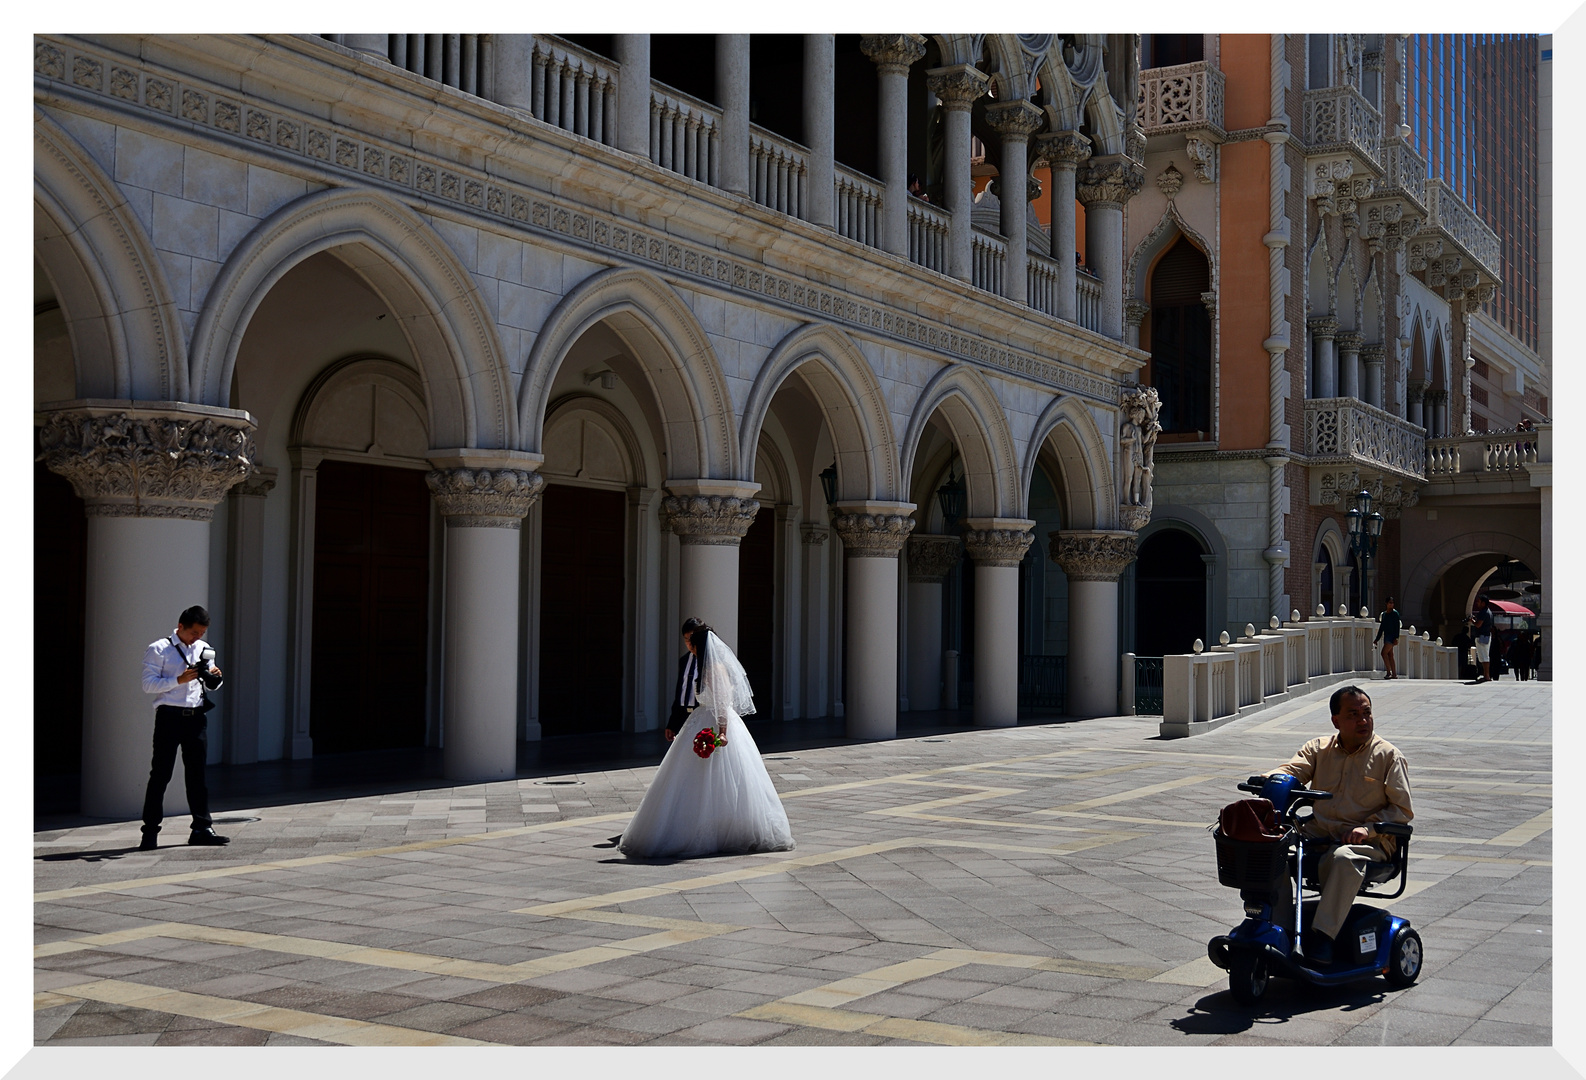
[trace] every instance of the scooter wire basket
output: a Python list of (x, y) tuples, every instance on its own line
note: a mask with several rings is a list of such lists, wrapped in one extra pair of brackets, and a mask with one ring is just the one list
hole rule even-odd
[(1292, 853), (1291, 845), (1282, 840), (1256, 841), (1243, 841), (1230, 838), (1219, 832), (1214, 833), (1219, 883), (1224, 886), (1244, 890), (1269, 892), (1286, 885), (1289, 874), (1289, 860)]

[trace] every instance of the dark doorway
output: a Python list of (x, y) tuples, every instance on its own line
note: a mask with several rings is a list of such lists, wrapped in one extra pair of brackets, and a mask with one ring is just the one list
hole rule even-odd
[(771, 719), (774, 713), (775, 691), (773, 682), (776, 602), (775, 591), (775, 512), (762, 507), (740, 545), (739, 568), (738, 656), (753, 689), (757, 715), (762, 719)]
[[(49, 647), (34, 649), (34, 743), (35, 777), (78, 775), (81, 765), (84, 671), (86, 578), (86, 521), (84, 504), (68, 481), (38, 461), (34, 471), (34, 557), (33, 624), (47, 635)], [(168, 613), (174, 626), (176, 612)]]
[(672, 88), (711, 104), (721, 105), (721, 96), (716, 85), (716, 40), (714, 34), (651, 34), (650, 62), (652, 79)]
[(1322, 568), (1318, 576), (1318, 603), (1324, 607), (1325, 614), (1335, 615), (1335, 592), (1333, 566), (1329, 549), (1322, 547), (1317, 559)]
[(755, 34), (750, 36), (750, 121), (791, 141), (809, 145), (803, 117), (803, 82), (804, 36), (796, 34)]
[(1141, 656), (1161, 656), (1191, 652), (1194, 640), (1206, 634), (1206, 568), (1200, 543), (1189, 533), (1176, 529), (1167, 529), (1151, 535), (1140, 545), (1135, 572), (1135, 653)]
[(625, 496), (622, 492), (550, 484), (542, 497), (541, 538), (539, 707), (542, 736), (621, 731), (623, 714), (622, 705), (625, 606)]
[(1209, 266), (1202, 252), (1181, 236), (1158, 262), (1152, 273), (1149, 321), (1149, 383), (1161, 391), (1162, 403), (1160, 418), (1165, 434), (1192, 434), (1205, 439), (1211, 430), (1211, 317), (1202, 296), (1210, 291)]
[(425, 740), (430, 526), (430, 496), (421, 470), (325, 461), (318, 470), (315, 525), (311, 718), (311, 732), (315, 754), (424, 746)]

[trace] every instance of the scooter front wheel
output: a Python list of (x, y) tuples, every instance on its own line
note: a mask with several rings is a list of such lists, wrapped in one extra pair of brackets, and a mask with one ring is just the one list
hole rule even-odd
[(1390, 951), (1389, 963), (1385, 973), (1388, 983), (1397, 988), (1406, 988), (1416, 982), (1422, 966), (1423, 956), (1421, 939), (1414, 929), (1404, 928), (1395, 938)]
[(1266, 956), (1256, 952), (1241, 949), (1233, 951), (1230, 957), (1229, 978), (1230, 991), (1235, 1000), (1242, 1005), (1255, 1005), (1263, 997), (1269, 982), (1269, 971)]

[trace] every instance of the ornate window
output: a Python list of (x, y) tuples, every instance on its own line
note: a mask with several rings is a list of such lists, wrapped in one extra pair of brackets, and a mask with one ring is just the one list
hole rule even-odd
[(1212, 428), (1211, 392), (1212, 324), (1205, 298), (1211, 289), (1209, 265), (1204, 255), (1182, 235), (1159, 260), (1151, 275), (1150, 310), (1150, 381), (1160, 392), (1163, 403), (1160, 419), (1165, 433), (1187, 433), (1209, 438)]

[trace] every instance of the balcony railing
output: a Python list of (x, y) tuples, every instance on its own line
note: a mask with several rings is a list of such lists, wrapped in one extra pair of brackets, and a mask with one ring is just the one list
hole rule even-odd
[(1306, 91), (1303, 100), (1303, 137), (1311, 153), (1348, 152), (1381, 168), (1382, 116), (1358, 91), (1347, 85)]
[(910, 261), (935, 271), (945, 273), (948, 232), (950, 217), (945, 211), (933, 205), (910, 197), (907, 206), (908, 230), (908, 252)]
[(1054, 259), (1032, 253), (1028, 256), (1027, 275), (1027, 300), (1032, 308), (1045, 314), (1056, 316), (1058, 312), (1057, 298), (1058, 264)]
[(1501, 263), (1498, 238), (1443, 181), (1433, 178), (1425, 182), (1425, 200), (1429, 214), (1428, 222), (1422, 232), (1439, 230), (1463, 248), (1465, 253), (1475, 260), (1493, 282), (1501, 279)]
[(1206, 127), (1215, 128), (1219, 133), (1223, 130), (1224, 74), (1206, 61), (1199, 61), (1171, 67), (1145, 70), (1140, 73), (1139, 109), (1143, 128), (1148, 135)]
[(750, 139), (750, 181), (752, 197), (760, 205), (801, 219), (805, 217), (805, 186), (808, 174), (808, 149), (781, 138), (765, 129), (751, 124)]
[[(414, 74), (475, 95), (482, 95), (486, 84), (485, 36), (472, 34), (388, 34), (387, 39), (387, 57), (392, 64)], [(340, 40), (341, 35), (324, 35), (334, 40)]]
[(609, 62), (569, 43), (547, 36), (536, 36), (532, 54), (531, 113), (537, 120), (607, 145), (614, 143), (618, 82), (617, 67)]
[(884, 187), (881, 183), (861, 173), (838, 166), (835, 171), (835, 222), (837, 232), (851, 240), (875, 247), (879, 242), (877, 218), (882, 203)]
[(1409, 197), (1417, 204), (1424, 204), (1427, 165), (1425, 159), (1408, 143), (1392, 140), (1382, 146), (1381, 163), (1385, 175), (1375, 184), (1378, 195), (1401, 195)]
[(1020, 657), (1018, 677), (1018, 706), (1061, 710), (1064, 706), (1066, 683), (1066, 656), (1031, 655), (1025, 654)]
[(1457, 475), (1494, 476), (1525, 475), (1526, 466), (1539, 462), (1537, 432), (1505, 432), (1435, 439), (1427, 441), (1427, 473), (1429, 478), (1450, 477)]
[(720, 111), (696, 98), (659, 83), (653, 83), (651, 96), (650, 157), (654, 164), (700, 182), (715, 185), (719, 179), (720, 128), (722, 122)]
[(1004, 273), (1006, 262), (1006, 241), (1001, 237), (977, 229), (973, 231), (972, 266), (971, 282), (975, 287), (998, 296), (1004, 295)]
[(1076, 274), (1076, 321), (1086, 329), (1101, 333), (1102, 285), (1100, 279), (1080, 269)]
[(1308, 399), (1305, 403), (1305, 447), (1307, 455), (1316, 463), (1334, 461), (1368, 465), (1393, 471), (1419, 480), (1426, 475), (1426, 442), (1423, 428), (1409, 421), (1353, 398)]

